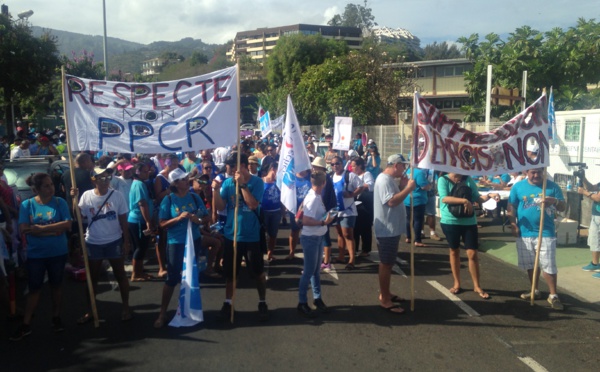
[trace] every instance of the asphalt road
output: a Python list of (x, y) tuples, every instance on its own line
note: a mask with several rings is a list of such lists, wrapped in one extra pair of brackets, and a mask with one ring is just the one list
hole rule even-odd
[[(14, 322), (5, 321), (5, 313), (1, 313), (0, 371), (48, 371), (142, 370), (146, 371), (189, 370), (273, 371), (306, 370), (492, 371), (594, 371), (600, 363), (599, 306), (579, 301), (567, 292), (560, 296), (567, 307), (564, 312), (555, 312), (541, 299), (533, 307), (517, 296), (528, 288), (526, 274), (517, 268), (486, 254), (480, 254), (481, 284), (493, 297), (483, 301), (473, 291), (464, 253), (462, 263), (463, 293), (455, 297), (446, 290), (452, 283), (445, 242), (425, 241), (430, 247), (417, 249), (415, 255), (415, 309), (403, 315), (389, 314), (378, 305), (377, 253), (359, 261), (355, 271), (345, 271), (342, 264), (322, 275), (323, 299), (334, 310), (311, 321), (301, 317), (296, 312), (298, 283), (303, 260), (284, 261), (288, 230), (280, 230), (278, 257), (268, 268), (268, 297), (271, 319), (265, 323), (258, 322), (257, 294), (252, 281), (245, 273), (241, 275), (236, 301), (236, 315), (234, 324), (216, 322), (216, 316), (224, 297), (223, 280), (203, 279), (201, 286), (205, 321), (196, 327), (153, 329), (160, 301), (161, 282), (132, 283), (131, 298), (135, 318), (129, 323), (120, 322), (120, 295), (104, 280), (97, 300), (102, 325), (97, 329), (91, 324), (77, 325), (76, 320), (85, 310), (84, 284), (66, 280), (63, 319), (67, 330), (58, 334), (51, 333), (48, 290), (44, 292), (39, 310), (32, 323), (33, 334), (20, 342), (9, 342), (6, 335), (17, 326)], [(410, 297), (410, 271), (408, 265), (397, 268), (392, 280), (393, 292), (404, 297)], [(408, 246), (402, 242), (399, 258), (409, 261)], [(174, 295), (169, 316), (175, 313), (176, 299)], [(410, 309), (410, 302), (405, 302), (403, 307)], [(543, 280), (540, 288), (547, 293)]]

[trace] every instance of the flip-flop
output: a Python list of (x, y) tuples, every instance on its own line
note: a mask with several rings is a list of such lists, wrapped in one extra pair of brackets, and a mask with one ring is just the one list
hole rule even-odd
[[(405, 313), (405, 310), (399, 305), (395, 305), (388, 307), (380, 306), (380, 308), (390, 313), (400, 315)], [(402, 311), (393, 311), (396, 309), (400, 309)]]
[(491, 296), (486, 292), (482, 290), (483, 291), (478, 291), (480, 292), (475, 291), (482, 299), (487, 300), (491, 299)]
[(453, 288), (449, 288), (449, 292), (452, 294), (456, 295), (462, 293), (462, 288), (458, 287), (460, 288), (451, 287)]
[(420, 242), (415, 242), (415, 246), (418, 247), (426, 247), (426, 245)]
[(86, 324), (92, 321), (93, 321), (93, 317), (91, 314), (87, 313), (85, 315), (77, 319), (77, 324), (81, 325)]
[(355, 265), (350, 263), (348, 263), (345, 267), (346, 270), (351, 271), (356, 269)]
[(396, 295), (395, 295), (391, 297), (391, 301), (397, 303), (405, 302), (406, 301), (405, 299), (400, 297)]

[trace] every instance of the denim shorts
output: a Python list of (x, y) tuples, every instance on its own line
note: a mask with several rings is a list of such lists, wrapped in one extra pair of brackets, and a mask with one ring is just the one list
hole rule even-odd
[(476, 224), (472, 225), (460, 225), (444, 224), (440, 224), (445, 236), (449, 246), (449, 248), (454, 249), (460, 248), (461, 237), (464, 244), (465, 249), (478, 249), (478, 230)]
[(346, 217), (343, 217), (339, 218), (339, 223), (342, 228), (354, 228), (356, 221), (357, 216), (350, 216)]
[(378, 251), (380, 260), (381, 263), (387, 265), (395, 265), (398, 253), (398, 249), (400, 238), (400, 236), (395, 236), (391, 237), (385, 237), (377, 238)]
[[(168, 244), (166, 252), (167, 264), (167, 276), (165, 283), (167, 286), (174, 287), (181, 282), (185, 249), (185, 243), (179, 244)], [(194, 249), (196, 260), (197, 261), (200, 255), (206, 255), (205, 249), (203, 251), (201, 238), (194, 240)]]
[(281, 218), (281, 210), (275, 211), (263, 211), (264, 223), (266, 231), (269, 237), (277, 237), (277, 235)]
[(122, 248), (122, 240), (121, 238), (112, 242), (104, 244), (94, 244), (86, 242), (86, 246), (88, 251), (88, 256), (90, 260), (116, 259), (121, 258), (123, 253)]
[(428, 216), (435, 216), (436, 214), (436, 196), (435, 194), (433, 195), (428, 195), (428, 199), (425, 210), (425, 215)]
[(40, 290), (43, 285), (46, 272), (48, 276), (48, 281), (52, 287), (59, 287), (62, 283), (65, 269), (65, 265), (67, 261), (67, 254), (44, 258), (28, 258), (26, 264), (28, 275), (28, 285), (30, 293)]

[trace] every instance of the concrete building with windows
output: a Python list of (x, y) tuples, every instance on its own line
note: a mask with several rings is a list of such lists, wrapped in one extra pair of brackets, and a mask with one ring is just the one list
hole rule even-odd
[(162, 58), (154, 58), (152, 59), (143, 61), (142, 64), (142, 75), (145, 76), (158, 75), (162, 71), (162, 67), (165, 63), (165, 60)]
[[(433, 60), (393, 64), (393, 68), (400, 68), (407, 69), (414, 74), (416, 87), (420, 94), (439, 109), (443, 111), (446, 116), (451, 119), (459, 122), (464, 119), (464, 114), (460, 111), (460, 107), (469, 103), (468, 93), (465, 88), (464, 72), (468, 71), (472, 69), (472, 64), (468, 59), (462, 58), (457, 59)], [(412, 110), (412, 96), (400, 99), (400, 120), (407, 122), (411, 120)]]
[(226, 53), (230, 60), (236, 62), (241, 56), (249, 56), (257, 62), (262, 63), (276, 44), (280, 37), (288, 35), (300, 34), (309, 35), (320, 34), (325, 38), (343, 41), (347, 43), (351, 49), (359, 49), (363, 40), (362, 36), (362, 32), (360, 28), (300, 24), (268, 28), (260, 28), (255, 30), (238, 32), (235, 37), (231, 50)]

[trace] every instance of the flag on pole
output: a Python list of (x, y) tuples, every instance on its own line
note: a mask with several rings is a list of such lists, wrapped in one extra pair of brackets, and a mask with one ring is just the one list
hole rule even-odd
[(556, 121), (554, 105), (553, 91), (551, 86), (550, 90), (548, 102), (548, 120), (549, 126), (548, 130), (549, 134), (549, 140), (553, 142), (553, 143), (556, 142), (557, 136)]
[(199, 271), (195, 255), (194, 244), (192, 232), (192, 222), (188, 220), (187, 237), (186, 237), (182, 275), (182, 279), (180, 287), (179, 305), (175, 316), (169, 324), (169, 326), (176, 327), (186, 327), (193, 326), (203, 321), (203, 315), (200, 290), (199, 285)]
[(279, 166), (277, 172), (277, 185), (281, 191), (281, 201), (286, 208), (291, 212), (295, 214), (297, 212), (296, 187), (296, 173), (306, 170), (311, 168), (310, 160), (307, 153), (300, 128), (292, 102), (291, 98), (288, 94), (287, 101), (287, 112), (282, 137), (283, 137), (281, 149)]
[(265, 112), (261, 105), (259, 105), (257, 116), (257, 121), (260, 122), (260, 118), (265, 114)]
[(335, 117), (334, 122), (335, 125), (334, 130), (333, 145), (333, 149), (338, 150), (348, 151), (350, 149), (350, 145), (352, 133), (352, 117)]
[(270, 115), (268, 111), (263, 115), (259, 118), (259, 119), (261, 134), (261, 139), (264, 139), (269, 134), (272, 132), (272, 128), (271, 124)]

